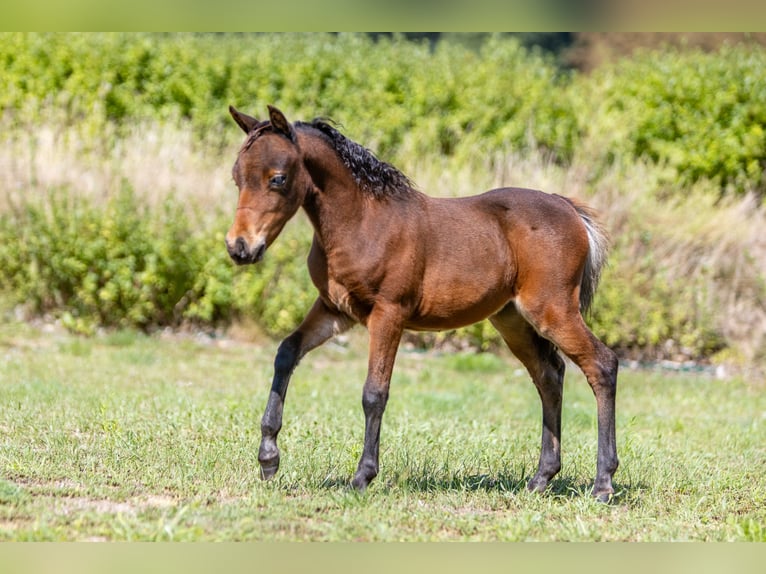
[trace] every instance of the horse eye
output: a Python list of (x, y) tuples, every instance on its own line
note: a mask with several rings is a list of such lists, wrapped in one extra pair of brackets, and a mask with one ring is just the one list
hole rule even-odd
[(286, 182), (286, 176), (283, 174), (276, 174), (270, 178), (269, 182), (269, 186), (275, 188), (280, 188), (284, 186)]

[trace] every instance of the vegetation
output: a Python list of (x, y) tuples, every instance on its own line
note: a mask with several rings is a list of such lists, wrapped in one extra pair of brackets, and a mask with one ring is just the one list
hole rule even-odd
[(703, 178), (715, 181), (721, 188), (721, 192), (732, 191), (740, 193), (763, 189), (766, 154), (766, 86), (763, 81), (766, 52), (764, 48), (724, 47), (713, 55), (697, 51), (669, 51), (659, 58), (656, 53), (643, 51), (617, 65), (607, 66), (590, 74), (576, 97), (583, 97), (583, 104), (592, 110), (589, 114), (584, 107), (578, 116), (582, 121), (583, 138), (596, 137), (599, 146), (606, 146), (613, 157), (625, 156), (632, 161), (644, 157), (666, 170), (665, 183), (681, 189)]
[(297, 369), (289, 394), (281, 438), (282, 468), (273, 482), (258, 480), (258, 421), (267, 397), (274, 344), (255, 346), (208, 338), (149, 337), (130, 331), (116, 331), (97, 339), (6, 323), (0, 331), (0, 383), (5, 400), (0, 404), (0, 537), (4, 540), (217, 541), (310, 540), (657, 541), (766, 541), (765, 425), (766, 397), (762, 385), (738, 379), (723, 382), (708, 376), (622, 370), (618, 398), (618, 436), (621, 465), (615, 477), (616, 500), (607, 506), (590, 499), (596, 457), (595, 400), (580, 373), (567, 376), (563, 416), (563, 468), (546, 495), (531, 495), (523, 487), (537, 464), (540, 426), (539, 398), (523, 369), (506, 354), (427, 354), (403, 350), (398, 359), (382, 433), (381, 473), (363, 497), (347, 488), (361, 450), (363, 423), (360, 399), (366, 364), (364, 330), (354, 330), (345, 346), (331, 344), (314, 352)]
[(167, 198), (157, 210), (150, 212), (136, 197), (130, 188), (126, 186), (100, 208), (63, 190), (55, 190), (36, 203), (27, 203), (12, 219), (0, 220), (0, 228), (8, 239), (0, 249), (0, 265), (5, 271), (4, 285), (35, 314), (60, 313), (64, 326), (84, 334), (93, 333), (97, 327), (135, 327), (180, 326), (184, 321), (209, 325), (232, 319), (234, 313), (260, 318), (270, 334), (281, 334), (291, 329), (313, 300), (307, 269), (294, 253), (308, 251), (310, 235), (304, 233), (299, 237), (286, 233), (281, 246), (264, 264), (258, 273), (237, 273), (221, 254), (223, 221), (216, 232), (194, 227), (179, 203)]
[[(707, 51), (668, 48), (609, 63), (587, 75), (559, 65), (553, 57), (499, 35), (469, 47), (454, 38), (434, 44), (352, 35), (0, 34), (0, 166), (0, 528), (2, 540), (483, 540), (766, 541), (763, 443), (766, 406), (762, 379), (621, 369), (617, 418), (620, 461), (613, 504), (596, 504), (588, 495), (595, 468), (595, 403), (580, 374), (570, 369), (566, 380), (562, 471), (545, 496), (530, 495), (523, 486), (538, 462), (540, 402), (521, 365), (508, 356), (486, 322), (455, 333), (420, 335), (402, 345), (383, 428), (382, 473), (363, 497), (346, 488), (360, 454), (363, 420), (359, 398), (367, 364), (363, 329), (314, 351), (296, 371), (285, 411), (282, 472), (269, 484), (257, 479), (258, 421), (267, 396), (276, 341), (299, 321), (315, 295), (303, 264), (312, 236), (306, 217), (294, 218), (258, 267), (235, 268), (222, 245), (236, 201), (229, 171), (243, 136), (227, 116), (228, 103), (258, 115), (272, 102), (296, 120), (330, 115), (347, 135), (403, 169), (427, 193), (457, 197), (504, 185), (525, 186), (582, 198), (599, 210), (613, 238), (612, 254), (588, 320), (595, 332), (624, 356), (635, 359), (710, 360), (762, 366), (766, 360), (766, 275), (764, 149), (766, 50), (751, 45)], [(432, 343), (457, 350), (446, 355), (421, 351)]]
[[(1, 92), (3, 165), (9, 166), (0, 182), (0, 289), (29, 315), (51, 314), (76, 331), (91, 332), (99, 326), (138, 327), (147, 330), (190, 323), (212, 328), (247, 318), (269, 334), (282, 336), (298, 321), (314, 297), (303, 263), (311, 232), (304, 219), (291, 224), (258, 269), (235, 270), (220, 245), (235, 202), (228, 172), (241, 136), (226, 114), (229, 102), (258, 114), (273, 102), (297, 120), (327, 115), (339, 121), (348, 135), (404, 169), (428, 194), (464, 195), (501, 185), (522, 185), (580, 197), (600, 208), (613, 237), (613, 252), (590, 320), (598, 335), (629, 356), (680, 359), (717, 357), (744, 362), (766, 358), (766, 248), (762, 242), (766, 115), (766, 50), (756, 46), (732, 46), (709, 52), (670, 48), (607, 64), (588, 75), (561, 68), (552, 57), (504, 36), (491, 37), (475, 50), (449, 40), (431, 44), (356, 35), (1, 34), (0, 41), (5, 87)], [(483, 348), (498, 346), (492, 330), (484, 324), (453, 334), (425, 337), (416, 342), (447, 339)]]

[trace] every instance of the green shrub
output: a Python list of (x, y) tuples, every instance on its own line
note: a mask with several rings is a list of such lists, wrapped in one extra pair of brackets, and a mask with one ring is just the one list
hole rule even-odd
[(185, 240), (189, 233), (188, 222), (180, 209), (167, 204), (161, 213), (151, 216), (136, 200), (132, 192), (126, 188), (113, 197), (102, 210), (64, 190), (56, 190), (46, 197), (30, 200), (2, 218), (0, 225), (0, 264), (4, 270), (1, 287), (11, 290), (18, 302), (23, 303), (34, 313), (58, 312), (74, 328), (88, 330), (97, 325), (144, 326), (171, 323), (176, 319), (174, 307), (190, 277), (189, 260), (194, 258), (193, 245)]
[(0, 217), (0, 289), (9, 293), (17, 304), (23, 304), (29, 313), (57, 315), (67, 327), (76, 331), (91, 332), (98, 326), (134, 327), (148, 329), (190, 322), (208, 325), (226, 323), (238, 317), (249, 317), (258, 322), (269, 335), (284, 335), (299, 323), (315, 297), (301, 253), (307, 253), (311, 235), (305, 227), (295, 226), (270, 249), (263, 264), (238, 271), (226, 254), (223, 242), (224, 222), (219, 218), (215, 230), (194, 226), (180, 204), (168, 199), (159, 210), (152, 212), (142, 205), (130, 188), (126, 187), (103, 205), (80, 198), (67, 190), (56, 190), (39, 202), (28, 201)]
[(185, 318), (209, 323), (223, 320), (227, 322), (236, 319), (249, 318), (257, 324), (269, 335), (279, 337), (286, 335), (298, 326), (316, 298), (316, 291), (309, 277), (306, 262), (312, 235), (307, 225), (294, 221), (268, 250), (263, 260), (255, 265), (238, 268), (230, 261), (223, 246), (223, 232), (214, 234), (217, 240), (209, 244), (207, 261), (198, 274), (192, 292), (198, 295), (198, 299), (190, 304), (185, 313)]
[[(168, 198), (157, 211), (148, 210), (127, 186), (103, 205), (83, 199), (64, 189), (52, 193), (42, 201), (28, 201), (0, 217), (0, 289), (34, 314), (53, 314), (72, 330), (91, 333), (98, 326), (153, 328), (190, 322), (207, 326), (227, 324), (236, 319), (249, 318), (271, 336), (284, 336), (298, 325), (317, 295), (304, 262), (312, 240), (310, 225), (300, 218), (290, 224), (258, 265), (238, 268), (229, 260), (222, 241), (229, 217), (212, 218), (208, 227), (192, 221), (178, 203)], [(709, 356), (725, 345), (709, 291), (717, 286), (719, 265), (679, 277), (674, 262), (678, 256), (668, 257), (665, 245), (673, 241), (658, 222), (634, 220), (616, 238), (613, 252), (589, 317), (594, 332), (608, 344), (627, 353), (656, 357), (674, 355), (689, 357)], [(486, 350), (499, 348), (503, 342), (487, 321), (454, 332), (413, 336), (409, 340), (423, 345), (442, 344)]]
[(705, 177), (740, 192), (763, 188), (766, 157), (766, 49), (750, 46), (725, 47), (714, 53), (672, 50), (644, 52), (584, 75), (562, 72), (552, 58), (521, 46), (514, 38), (493, 36), (476, 52), (457, 43), (441, 42), (434, 48), (399, 38), (374, 40), (362, 34), (5, 34), (0, 34), (0, 61), (3, 65), (4, 90), (0, 90), (0, 110), (20, 126), (42, 121), (78, 126), (96, 137), (106, 125), (129, 126), (144, 120), (184, 121), (204, 145), (218, 150), (230, 141), (227, 107), (230, 102), (257, 115), (265, 114), (265, 103), (278, 104), (293, 120), (325, 116), (338, 120), (350, 136), (390, 160), (435, 153), (464, 157), (514, 150), (543, 149), (558, 161), (568, 162), (576, 153), (588, 152), (594, 170), (619, 158), (646, 158), (668, 168), (667, 182), (682, 187)]
[(731, 188), (739, 192), (763, 190), (766, 160), (766, 51), (759, 46), (723, 47), (719, 52), (681, 51), (644, 52), (598, 70), (592, 76), (580, 78), (572, 90), (583, 132), (605, 160), (625, 156), (630, 160), (646, 158), (668, 169), (666, 182), (679, 190), (701, 179), (715, 180), (722, 189)]
[(682, 279), (672, 277), (672, 272), (663, 266), (662, 261), (649, 255), (638, 261), (631, 260), (624, 251), (617, 251), (613, 256), (610, 265), (605, 271), (588, 320), (594, 333), (608, 345), (624, 354), (644, 359), (669, 358), (698, 359), (710, 356), (725, 346), (725, 341), (714, 319), (706, 293), (710, 280), (702, 276)]
[[(457, 44), (441, 43), (434, 53), (428, 46), (398, 38), (375, 41), (364, 35), (294, 34), (0, 34), (0, 56), (6, 88), (0, 94), (0, 109), (18, 122), (54, 121), (87, 125), (94, 135), (106, 124), (130, 125), (139, 120), (185, 120), (207, 145), (220, 145), (226, 141), (221, 135), (231, 124), (226, 111), (229, 103), (260, 115), (268, 102), (279, 106), (293, 119), (309, 119), (321, 115), (338, 119), (355, 138), (388, 157), (404, 146), (403, 153), (470, 151), (479, 144), (491, 149), (542, 145), (567, 158), (575, 142), (576, 123), (566, 99), (549, 97), (559, 84), (559, 73), (553, 60), (523, 48), (516, 40), (493, 38), (479, 54)], [(41, 117), (53, 107), (57, 118)]]

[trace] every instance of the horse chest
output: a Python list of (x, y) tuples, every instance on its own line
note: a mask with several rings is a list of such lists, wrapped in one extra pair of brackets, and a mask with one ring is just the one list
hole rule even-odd
[(329, 301), (331, 305), (344, 314), (350, 317), (356, 321), (364, 324), (371, 309), (371, 305), (365, 302), (363, 298), (340, 282), (331, 278), (327, 284), (327, 288), (326, 297)]

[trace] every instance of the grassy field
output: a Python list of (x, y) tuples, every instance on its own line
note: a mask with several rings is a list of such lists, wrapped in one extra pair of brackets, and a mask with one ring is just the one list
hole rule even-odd
[(413, 540), (594, 541), (766, 541), (766, 397), (763, 380), (718, 380), (708, 375), (622, 370), (618, 398), (618, 445), (622, 464), (614, 480), (618, 493), (612, 505), (597, 504), (588, 495), (595, 468), (595, 402), (583, 377), (570, 366), (565, 393), (562, 471), (545, 496), (527, 494), (523, 484), (535, 469), (539, 442), (539, 399), (520, 366), (509, 355), (421, 353), (403, 348), (399, 355), (381, 439), (381, 473), (364, 496), (346, 488), (360, 454), (363, 425), (361, 387), (364, 376), (366, 333), (354, 330), (347, 342), (330, 344), (308, 356), (297, 370), (288, 397), (281, 441), (283, 465), (276, 479), (265, 484), (258, 479), (259, 420), (267, 397), (274, 344), (195, 336), (145, 336), (127, 330), (84, 339), (59, 331), (6, 321), (0, 329), (0, 540), (218, 541), (315, 540), (374, 541)]

